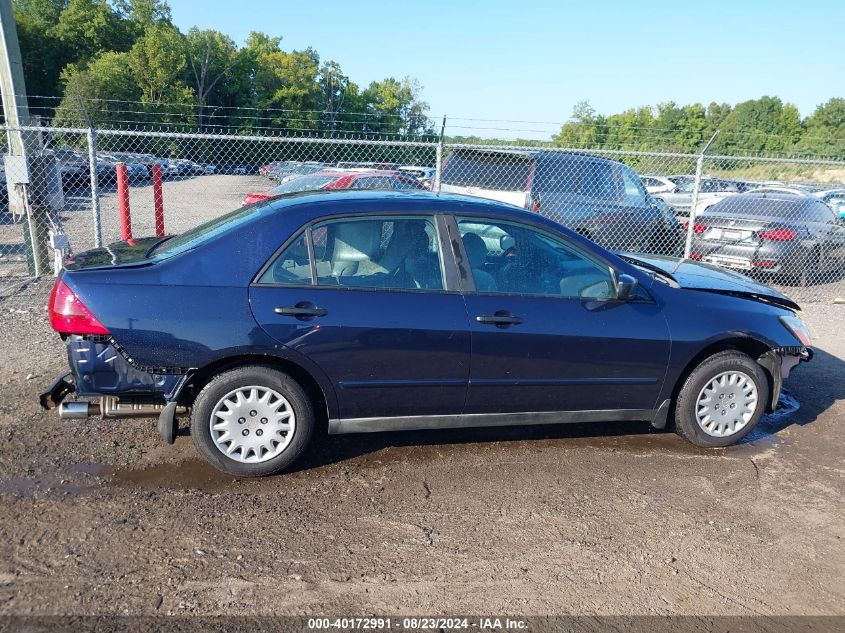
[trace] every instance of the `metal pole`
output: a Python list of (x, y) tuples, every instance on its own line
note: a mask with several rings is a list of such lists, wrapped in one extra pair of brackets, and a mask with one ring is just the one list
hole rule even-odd
[(118, 206), (121, 231), (121, 240), (131, 243), (133, 238), (132, 234), (128, 174), (127, 165), (121, 162), (116, 164), (116, 173)]
[(708, 149), (715, 139), (718, 134), (717, 130), (702, 150), (696, 161), (696, 169), (690, 214), (686, 229), (686, 238), (683, 259), (689, 259), (691, 253), (692, 241), (695, 226), (696, 212), (705, 155)]
[(92, 216), (94, 228), (94, 236), (95, 246), (98, 248), (102, 246), (102, 237), (101, 214), (98, 176), (97, 153), (97, 142), (96, 133), (93, 128), (89, 127), (87, 134), (90, 177), (90, 184), (92, 208)]
[(97, 157), (97, 143), (96, 132), (89, 116), (83, 100), (81, 96), (77, 95), (76, 98), (82, 115), (87, 125), (87, 135), (90, 181), (90, 185), (92, 204), (92, 216), (94, 228), (94, 235), (95, 247), (102, 247), (102, 236), (101, 215), (99, 191)]
[(161, 165), (157, 163), (153, 163), (151, 167), (152, 175), (152, 180), (154, 207), (155, 227), (155, 233), (157, 237), (165, 237), (163, 196), (162, 177)]
[(19, 183), (9, 180), (9, 206), (12, 214), (26, 214), (27, 220), (24, 230), (24, 245), (30, 274), (37, 276), (50, 269), (49, 242), (50, 221), (49, 216), (49, 196), (50, 172), (53, 162), (41, 155), (41, 150), (31, 133), (24, 135), (20, 128), (31, 124), (28, 108), (21, 56), (11, 0), (0, 0), (0, 85), (11, 156), (22, 157), (21, 168), (17, 171), (29, 173), (10, 174), (21, 178)]
[(443, 160), (444, 137), (446, 124), (446, 117), (444, 114), (442, 122), (441, 131), (438, 143), (436, 147), (436, 153), (434, 181), (432, 185), (432, 191), (439, 194), (441, 191), (442, 164)]

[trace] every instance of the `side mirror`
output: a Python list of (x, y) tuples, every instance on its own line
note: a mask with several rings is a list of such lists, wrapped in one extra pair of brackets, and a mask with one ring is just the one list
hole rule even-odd
[(620, 274), (617, 279), (617, 299), (621, 301), (628, 301), (633, 296), (638, 283), (637, 279), (627, 274)]

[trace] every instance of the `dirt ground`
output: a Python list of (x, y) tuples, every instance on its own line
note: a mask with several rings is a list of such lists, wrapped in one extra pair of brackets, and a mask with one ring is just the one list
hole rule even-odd
[(570, 614), (845, 615), (845, 451), (842, 440), (845, 388), (845, 306), (812, 305), (806, 311), (818, 351), (814, 362), (800, 366), (786, 386), (801, 407), (790, 414), (769, 416), (743, 445), (716, 451), (699, 450), (670, 433), (657, 433), (640, 424), (544, 427), (319, 437), (298, 471), (272, 478), (243, 481), (220, 475), (199, 462), (185, 429), (173, 447), (160, 442), (151, 421), (64, 421), (36, 407), (36, 394), (65, 367), (62, 344), (48, 328), (42, 308), (46, 287), (35, 287), (14, 303), (0, 303), (0, 581), (0, 614), (453, 614), (457, 613)]

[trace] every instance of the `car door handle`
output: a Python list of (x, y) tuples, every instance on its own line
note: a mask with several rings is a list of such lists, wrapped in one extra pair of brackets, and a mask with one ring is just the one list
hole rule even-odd
[(523, 319), (520, 317), (508, 314), (503, 314), (497, 313), (492, 315), (480, 315), (475, 318), (477, 322), (485, 324), (491, 324), (500, 327), (506, 327), (510, 325), (517, 325), (522, 323)]
[(275, 313), (283, 316), (306, 317), (322, 317), (327, 314), (327, 310), (324, 308), (313, 306), (303, 306), (297, 305), (295, 306), (275, 307)]

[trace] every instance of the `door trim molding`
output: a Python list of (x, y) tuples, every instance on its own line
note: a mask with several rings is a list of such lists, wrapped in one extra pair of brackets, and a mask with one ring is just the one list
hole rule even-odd
[(504, 413), (487, 413), (444, 415), (435, 415), (329, 419), (328, 434), (366, 433), (392, 431), (458, 428), (533, 425), (633, 421), (651, 422), (655, 417), (656, 411), (652, 409), (618, 409), (614, 410), (592, 410)]

